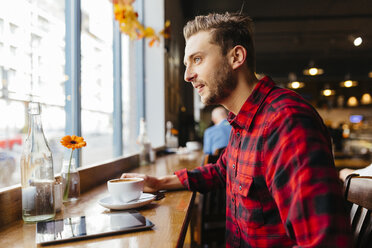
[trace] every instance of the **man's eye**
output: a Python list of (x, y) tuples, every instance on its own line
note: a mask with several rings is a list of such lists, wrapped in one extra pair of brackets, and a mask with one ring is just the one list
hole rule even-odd
[(195, 57), (194, 60), (195, 63), (199, 63), (201, 60), (201, 58), (199, 57)]

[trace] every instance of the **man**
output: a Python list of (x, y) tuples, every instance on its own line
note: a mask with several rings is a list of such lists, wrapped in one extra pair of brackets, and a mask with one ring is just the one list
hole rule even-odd
[(211, 119), (214, 125), (206, 129), (204, 133), (203, 144), (203, 150), (205, 154), (214, 154), (216, 150), (226, 147), (228, 143), (231, 130), (231, 127), (228, 121), (226, 120), (227, 116), (226, 110), (222, 107), (217, 107), (212, 110), (211, 115)]
[[(205, 104), (220, 104), (230, 111), (228, 119), (232, 127), (229, 144), (217, 162), (189, 171), (183, 170), (175, 172), (175, 175), (158, 178), (142, 175), (146, 181), (146, 190), (175, 189), (184, 187), (190, 190), (205, 192), (218, 187), (226, 187), (226, 247), (351, 247), (351, 242), (349, 218), (345, 208), (337, 173), (334, 167), (330, 138), (321, 119), (312, 106), (292, 91), (277, 87), (269, 77), (264, 77), (259, 82), (255, 75), (255, 61), (250, 18), (244, 15), (227, 13), (196, 17), (185, 26), (184, 33), (186, 44), (184, 62), (186, 67), (185, 80), (191, 82)], [(133, 176), (124, 173), (123, 177)]]

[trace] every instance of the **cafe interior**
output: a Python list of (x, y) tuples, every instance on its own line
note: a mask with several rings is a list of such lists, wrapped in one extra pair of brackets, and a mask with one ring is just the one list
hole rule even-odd
[[(295, 91), (311, 104), (320, 114), (331, 136), (335, 166), (338, 171), (363, 169), (372, 163), (372, 2), (368, 0), (259, 1), (237, 0), (42, 0), (0, 1), (0, 247), (34, 247), (38, 246), (71, 247), (225, 247), (225, 191), (218, 191), (204, 194), (182, 190), (173, 190), (142, 194), (135, 202), (122, 205), (110, 202), (107, 180), (118, 178), (125, 172), (141, 173), (160, 177), (184, 168), (191, 169), (218, 160), (219, 154), (203, 155), (203, 133), (211, 124), (211, 110), (216, 107), (203, 104), (196, 90), (185, 79), (183, 26), (196, 16), (210, 13), (244, 12), (253, 19), (257, 77), (270, 76), (278, 86)], [(45, 138), (43, 147), (50, 160), (53, 180), (54, 210), (51, 222), (43, 226), (25, 221), (24, 203), (28, 198), (24, 187), (30, 180), (26, 171), (25, 158), (30, 141), (31, 128), (37, 127), (37, 122)], [(344, 187), (346, 200), (352, 204), (351, 219), (357, 247), (372, 247), (371, 199), (372, 179), (356, 176), (340, 182)], [(76, 179), (77, 196), (65, 198), (66, 183)], [(81, 146), (72, 149), (60, 143), (66, 135)], [(135, 224), (122, 227), (115, 216), (126, 213), (122, 220), (135, 220)], [(40, 120), (33, 123), (32, 106), (39, 110)]]

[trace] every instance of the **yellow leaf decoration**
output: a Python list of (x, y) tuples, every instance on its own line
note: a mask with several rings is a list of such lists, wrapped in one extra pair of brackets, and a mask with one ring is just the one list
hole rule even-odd
[(138, 13), (134, 11), (133, 4), (135, 0), (113, 0), (114, 10), (114, 14), (115, 18), (119, 23), (121, 32), (125, 33), (132, 39), (139, 39), (146, 38), (150, 39), (149, 46), (153, 46), (155, 42), (160, 42), (160, 36), (162, 36), (166, 39), (170, 39), (170, 22), (168, 19), (166, 22), (163, 30), (161, 30), (158, 35), (153, 28), (149, 27), (144, 27), (138, 20)]
[(170, 37), (170, 22), (168, 19), (165, 23), (165, 27), (164, 28), (160, 33), (165, 39), (169, 39)]

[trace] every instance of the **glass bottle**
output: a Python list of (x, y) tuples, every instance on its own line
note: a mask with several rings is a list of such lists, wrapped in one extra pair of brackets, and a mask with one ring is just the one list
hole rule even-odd
[(80, 195), (80, 178), (79, 173), (76, 167), (75, 159), (71, 159), (71, 166), (69, 166), (69, 160), (65, 160), (64, 159), (61, 173), (63, 189), (63, 200), (64, 202), (73, 201), (77, 200)]
[(29, 122), (28, 135), (25, 141), (21, 158), (21, 174), (22, 196), (22, 217), (25, 222), (34, 222), (46, 220), (54, 218), (55, 214), (54, 184), (55, 182), (53, 170), (53, 162), (52, 155), (43, 131), (41, 119), (41, 108), (39, 103), (34, 102), (30, 102), (28, 110), (29, 118)]
[(172, 130), (173, 126), (172, 122), (168, 121), (167, 120), (166, 127), (167, 128), (166, 135), (166, 146), (168, 149), (177, 148), (178, 148), (178, 141), (177, 137), (172, 134)]
[(169, 148), (173, 148), (172, 139), (172, 135), (171, 130), (173, 126), (171, 122), (169, 121), (167, 121), (166, 124), (167, 131), (166, 132), (166, 147)]
[(150, 163), (151, 163), (151, 154), (152, 150), (150, 141), (147, 134), (146, 127), (146, 123), (143, 117), (140, 120), (140, 133), (137, 141), (140, 147), (140, 151), (139, 155), (140, 159), (140, 165), (146, 165)]

